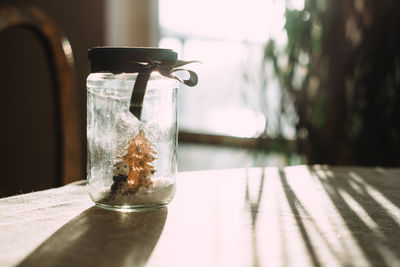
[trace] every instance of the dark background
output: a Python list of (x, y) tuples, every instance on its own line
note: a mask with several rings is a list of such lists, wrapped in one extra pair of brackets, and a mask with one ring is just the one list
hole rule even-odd
[[(0, 197), (11, 194), (28, 192), (56, 186), (57, 162), (55, 156), (57, 152), (55, 100), (54, 102), (55, 93), (51, 83), (48, 63), (45, 56), (45, 51), (37, 37), (31, 32), (23, 28), (13, 28), (0, 33), (0, 88), (1, 92), (0, 117), (1, 132), (0, 145), (2, 151), (0, 169)], [(82, 115), (81, 119), (82, 129), (86, 128), (85, 123), (86, 87), (85, 83), (89, 70), (89, 63), (87, 59), (87, 50), (93, 46), (104, 45), (104, 1), (99, 0), (71, 1), (38, 0), (33, 3), (54, 20), (66, 35), (72, 46), (76, 68), (75, 73), (78, 83), (80, 105), (76, 107)], [(20, 0), (6, 1), (2, 0), (0, 4), (32, 4), (32, 1)], [(82, 132), (81, 146), (85, 147), (85, 136)], [(86, 177), (83, 172), (81, 178)]]

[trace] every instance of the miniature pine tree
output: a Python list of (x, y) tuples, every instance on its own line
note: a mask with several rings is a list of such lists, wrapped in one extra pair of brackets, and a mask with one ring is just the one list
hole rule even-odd
[(129, 187), (129, 191), (133, 193), (137, 191), (140, 186), (148, 187), (152, 185), (151, 177), (156, 171), (153, 165), (149, 164), (156, 159), (154, 156), (156, 152), (153, 148), (154, 145), (146, 138), (144, 130), (140, 130), (138, 134), (128, 143), (127, 152), (123, 157), (117, 157), (128, 165), (130, 170), (127, 180)]

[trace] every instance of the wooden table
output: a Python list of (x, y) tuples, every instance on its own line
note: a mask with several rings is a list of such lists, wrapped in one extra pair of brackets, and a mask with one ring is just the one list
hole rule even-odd
[(60, 188), (0, 199), (0, 266), (215, 266), (400, 266), (400, 169), (314, 166), (296, 166), (282, 169), (274, 168), (259, 168), (179, 173), (177, 181), (178, 189), (175, 199), (167, 208), (137, 213), (124, 213), (105, 210), (93, 206), (88, 196), (83, 182), (71, 184)]

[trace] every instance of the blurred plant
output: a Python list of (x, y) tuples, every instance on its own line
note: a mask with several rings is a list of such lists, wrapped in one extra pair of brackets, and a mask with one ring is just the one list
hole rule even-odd
[[(380, 1), (366, 0), (305, 0), (304, 10), (294, 10), (287, 8), (285, 13), (286, 21), (285, 28), (288, 40), (285, 49), (280, 49), (272, 39), (265, 46), (263, 66), (270, 65), (279, 82), (281, 91), (280, 98), (280, 121), (290, 119), (296, 127), (296, 137), (299, 151), (305, 154), (309, 163), (376, 165), (391, 166), (400, 165), (400, 159), (397, 155), (400, 151), (400, 15), (400, 2), (389, 0)], [(265, 90), (267, 79), (263, 76), (263, 87)]]

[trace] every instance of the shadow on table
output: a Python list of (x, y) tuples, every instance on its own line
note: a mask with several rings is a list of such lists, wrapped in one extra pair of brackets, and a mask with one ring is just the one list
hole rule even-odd
[(97, 207), (91, 207), (83, 212), (66, 224), (56, 232), (17, 266), (144, 266), (151, 255), (158, 241), (164, 227), (166, 220), (168, 211), (166, 207), (150, 211), (127, 213), (129, 212), (118, 212), (105, 210)]
[[(400, 211), (399, 206), (400, 202), (399, 177), (395, 178), (376, 174), (373, 169), (354, 169), (357, 171), (330, 171), (328, 167), (321, 172), (309, 167), (309, 173), (315, 177), (317, 182), (321, 185), (324, 191), (320, 192), (328, 197), (349, 231), (351, 236), (344, 237), (354, 240), (356, 247), (348, 247), (350, 256), (353, 249), (360, 250), (370, 266), (380, 267), (393, 266), (399, 266), (400, 252)], [(292, 186), (285, 173), (282, 169), (279, 173), (283, 189), (288, 203), (313, 266), (322, 266), (323, 263), (319, 254), (319, 246), (324, 245), (342, 266), (352, 266), (361, 263), (360, 259), (348, 258), (344, 257), (343, 253), (338, 253), (335, 241), (330, 240), (326, 236), (319, 223), (313, 219), (306, 204), (302, 203), (300, 195), (308, 192), (301, 192)], [(315, 232), (319, 233), (319, 240), (322, 240), (323, 244), (317, 242), (313, 236)], [(347, 246), (351, 243), (344, 244), (350, 240), (341, 240), (343, 247)], [(312, 227), (314, 232), (309, 232)]]
[(265, 168), (262, 167), (260, 177), (252, 177), (255, 178), (260, 178), (254, 180), (258, 180), (259, 183), (256, 192), (251, 192), (249, 184), (250, 180), (249, 174), (247, 172), (246, 179), (245, 200), (246, 206), (250, 212), (251, 218), (251, 237), (252, 251), (253, 267), (257, 267), (260, 266), (260, 262), (259, 255), (260, 251), (258, 250), (257, 229), (257, 221), (264, 188), (265, 174)]

